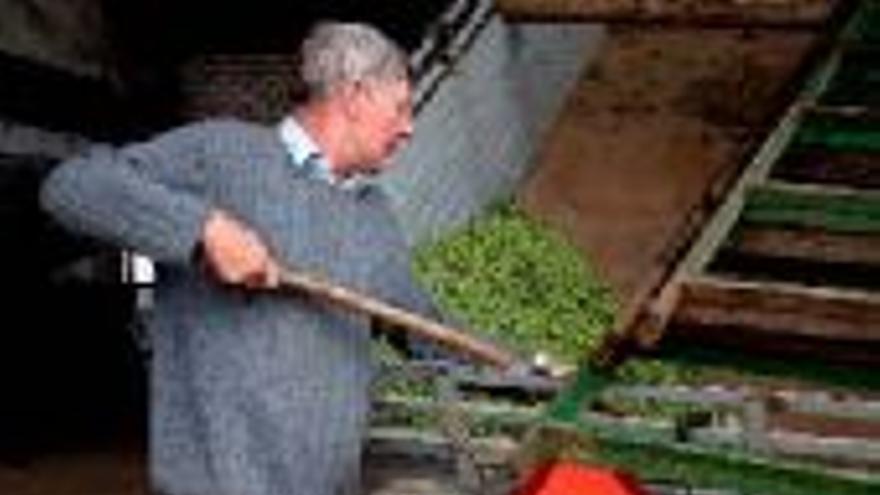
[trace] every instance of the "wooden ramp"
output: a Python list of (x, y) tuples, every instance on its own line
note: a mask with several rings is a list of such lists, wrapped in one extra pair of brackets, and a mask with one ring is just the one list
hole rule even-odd
[(623, 331), (647, 347), (669, 341), (712, 346), (725, 346), (787, 354), (804, 354), (820, 360), (880, 364), (880, 112), (880, 1), (862, 1), (830, 42), (824, 56), (792, 104), (660, 290), (642, 312), (630, 319)]

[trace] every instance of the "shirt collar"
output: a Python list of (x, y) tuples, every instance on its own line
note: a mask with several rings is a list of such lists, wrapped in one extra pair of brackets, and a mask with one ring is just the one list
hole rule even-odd
[(308, 133), (296, 120), (293, 116), (288, 115), (279, 123), (278, 130), (282, 142), (294, 166), (305, 170), (308, 177), (326, 182), (331, 185), (346, 189), (354, 189), (361, 185), (361, 177), (341, 178), (333, 173), (330, 164), (320, 149)]
[[(328, 174), (332, 176), (329, 164), (323, 156), (318, 146), (301, 125), (291, 116), (287, 116), (279, 123), (278, 130), (282, 142), (290, 158), (293, 165), (297, 167), (305, 167), (307, 163), (311, 162), (319, 168), (323, 170), (322, 175)], [(320, 157), (318, 160), (314, 157)]]

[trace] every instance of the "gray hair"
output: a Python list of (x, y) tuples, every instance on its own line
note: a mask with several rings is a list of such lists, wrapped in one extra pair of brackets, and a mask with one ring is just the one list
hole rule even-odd
[(314, 27), (301, 45), (299, 75), (307, 96), (324, 96), (339, 85), (372, 80), (402, 80), (410, 78), (406, 54), (396, 43), (374, 28), (366, 24), (333, 22), (321, 22)]

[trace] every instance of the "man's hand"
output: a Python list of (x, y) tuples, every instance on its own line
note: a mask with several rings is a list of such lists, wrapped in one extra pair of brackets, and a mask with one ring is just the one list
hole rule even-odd
[(273, 288), (278, 286), (279, 282), (280, 267), (274, 259), (265, 244), (256, 233), (239, 221), (219, 210), (214, 210), (209, 216), (203, 227), (201, 240), (204, 259), (208, 267), (221, 282), (255, 288)]

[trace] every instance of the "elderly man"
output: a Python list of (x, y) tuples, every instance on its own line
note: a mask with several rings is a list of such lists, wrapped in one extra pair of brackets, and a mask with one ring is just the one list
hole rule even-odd
[(406, 247), (384, 198), (375, 188), (358, 182), (360, 176), (383, 170), (387, 158), (411, 133), (411, 89), (404, 52), (374, 29), (359, 24), (328, 23), (317, 25), (302, 45), (300, 73), (308, 95), (276, 128), (231, 121), (212, 121), (186, 126), (145, 142), (118, 149), (98, 149), (61, 165), (44, 183), (42, 194), (43, 207), (69, 228), (142, 252), (157, 261), (159, 280), (152, 330), (150, 461), (153, 489), (168, 495), (330, 495), (358, 492), (360, 455), (367, 410), (370, 367), (367, 322), (316, 301), (277, 296), (267, 289), (276, 284), (281, 265), (324, 275), (336, 281), (423, 313), (433, 310), (410, 276)]

